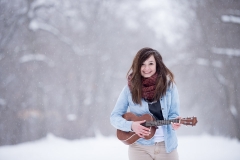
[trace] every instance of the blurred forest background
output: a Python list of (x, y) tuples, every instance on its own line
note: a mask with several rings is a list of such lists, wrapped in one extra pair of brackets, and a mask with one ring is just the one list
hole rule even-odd
[(115, 135), (115, 129), (110, 125), (109, 116), (122, 89), (127, 84), (126, 74), (137, 51), (144, 47), (151, 47), (159, 51), (162, 55), (165, 63), (174, 73), (179, 92), (181, 105), (181, 117), (197, 116), (199, 121), (196, 127), (187, 128), (183, 127), (178, 131), (179, 135), (201, 134), (205, 133), (240, 139), (240, 4), (240, 0), (182, 0), (178, 1), (168, 0), (81, 0), (0, 0), (0, 145), (14, 144), (38, 139), (44, 137), (48, 133), (69, 139), (93, 137), (97, 131), (106, 136)]

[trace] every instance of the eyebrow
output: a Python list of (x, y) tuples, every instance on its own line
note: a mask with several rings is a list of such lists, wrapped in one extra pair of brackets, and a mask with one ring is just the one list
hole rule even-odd
[[(147, 63), (151, 63), (155, 61), (150, 61)], [(143, 64), (144, 64), (144, 63), (143, 62)]]
[(154, 60), (150, 61), (147, 62), (154, 62)]

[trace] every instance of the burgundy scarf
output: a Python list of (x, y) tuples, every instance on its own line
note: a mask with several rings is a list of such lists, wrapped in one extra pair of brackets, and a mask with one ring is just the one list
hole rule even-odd
[(157, 73), (155, 73), (155, 74), (148, 78), (143, 78), (142, 83), (142, 98), (143, 98), (149, 101), (153, 101), (154, 100), (155, 88), (156, 90)]
[[(149, 101), (153, 101), (154, 100), (154, 96), (156, 87), (157, 79), (158, 74), (156, 73), (150, 77), (146, 78), (143, 78), (142, 81), (142, 98), (143, 98)], [(128, 80), (129, 80), (128, 83), (129, 88), (131, 89), (131, 82), (130, 84), (131, 77), (129, 77)]]

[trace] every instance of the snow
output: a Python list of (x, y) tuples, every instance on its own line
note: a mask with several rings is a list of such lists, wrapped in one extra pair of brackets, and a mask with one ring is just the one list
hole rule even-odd
[(227, 81), (225, 77), (222, 75), (218, 73), (217, 74), (217, 78), (219, 82), (223, 85), (227, 85)]
[[(41, 29), (48, 32), (52, 33), (54, 35), (59, 35), (60, 33), (57, 28), (54, 27), (46, 23), (42, 22), (38, 20), (32, 20), (29, 24), (29, 29), (33, 30), (34, 31), (40, 30)], [(66, 41), (68, 41), (67, 39)]]
[(216, 48), (214, 47), (210, 50), (212, 50), (212, 53), (224, 55), (228, 55), (230, 57), (235, 56), (239, 57), (240, 55), (240, 50), (238, 49), (224, 48)]
[(2, 106), (6, 105), (6, 101), (4, 99), (0, 98), (0, 105)]
[(215, 60), (212, 62), (212, 65), (215, 67), (222, 68), (223, 65), (221, 61)]
[(74, 114), (68, 114), (67, 117), (68, 121), (75, 121), (77, 118), (78, 117)]
[[(178, 3), (166, 0), (162, 1), (155, 0), (149, 1), (142, 0), (135, 3), (133, 2), (120, 5), (120, 10), (116, 11), (119, 16), (124, 18), (126, 22), (126, 25), (129, 29), (134, 30), (141, 29), (143, 21), (155, 34), (156, 38), (164, 38), (169, 45), (173, 45), (175, 48), (184, 42), (181, 40), (186, 37), (185, 33), (187, 33), (190, 27), (187, 21), (195, 17), (194, 13), (185, 2)], [(188, 14), (184, 14), (186, 10), (188, 10)], [(176, 47), (176, 43), (178, 44)], [(127, 17), (126, 15), (127, 12)]]
[[(4, 57), (4, 55), (0, 53), (0, 62)], [(0, 38), (1, 40), (1, 36), (0, 34)]]
[(44, 55), (42, 54), (25, 54), (27, 55), (23, 55), (20, 59), (19, 62), (21, 63), (25, 63), (31, 61), (41, 61), (45, 62), (51, 67), (55, 66), (54, 65), (54, 62), (48, 58)]
[(233, 116), (234, 115), (236, 118), (238, 115), (238, 113), (236, 107), (233, 105), (231, 105), (230, 108), (230, 110)]
[[(196, 64), (204, 66), (209, 66), (210, 65), (210, 61), (207, 59), (201, 58), (197, 58), (196, 60)], [(215, 60), (213, 61), (212, 61), (211, 65), (215, 67), (221, 68), (222, 66), (222, 62), (220, 61)]]
[(230, 22), (240, 24), (240, 17), (239, 16), (227, 15), (222, 15), (221, 18), (223, 22)]
[(209, 60), (201, 58), (199, 58), (196, 60), (197, 64), (205, 66), (208, 66), (209, 64)]
[(81, 49), (77, 46), (73, 44), (75, 43), (70, 39), (64, 35), (56, 28), (51, 25), (48, 24), (40, 21), (41, 20), (37, 20), (33, 19), (29, 24), (29, 29), (34, 31), (41, 30), (48, 32), (56, 36), (63, 42), (70, 46), (71, 46), (72, 50), (77, 54), (84, 55), (81, 53)]
[[(48, 136), (40, 140), (29, 142), (11, 146), (4, 146), (0, 147), (0, 160), (65, 160), (93, 160), (97, 159), (102, 160), (128, 160), (128, 146), (117, 140), (116, 137), (106, 137), (99, 135), (94, 138), (81, 139), (77, 140), (68, 140), (49, 134)], [(240, 160), (240, 142), (235, 139), (231, 139), (223, 137), (204, 135), (200, 136), (179, 136), (179, 147), (178, 145), (179, 158), (183, 160), (203, 160), (201, 159), (210, 160), (227, 160), (225, 159), (234, 160)]]

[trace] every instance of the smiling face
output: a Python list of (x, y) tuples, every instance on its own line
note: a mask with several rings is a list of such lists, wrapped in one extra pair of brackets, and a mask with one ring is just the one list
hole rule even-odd
[(156, 61), (153, 55), (152, 55), (145, 61), (144, 61), (141, 67), (141, 75), (145, 78), (151, 77), (152, 75), (156, 73)]

